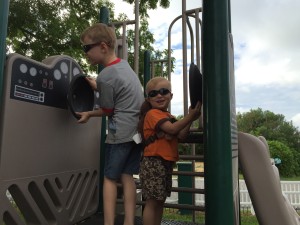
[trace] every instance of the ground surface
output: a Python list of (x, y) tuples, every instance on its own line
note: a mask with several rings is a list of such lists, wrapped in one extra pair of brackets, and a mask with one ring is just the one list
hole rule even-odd
[[(103, 225), (103, 215), (101, 214), (97, 214), (86, 220), (82, 222), (77, 224), (78, 225)], [(196, 224), (194, 223), (188, 222), (172, 221), (168, 220), (163, 220), (161, 224), (162, 225), (196, 225)], [(123, 225), (123, 221), (124, 217), (121, 215), (116, 217), (115, 225)], [(136, 217), (135, 220), (135, 225), (142, 225), (142, 218), (140, 217)], [(202, 224), (197, 224), (198, 225), (200, 225)]]

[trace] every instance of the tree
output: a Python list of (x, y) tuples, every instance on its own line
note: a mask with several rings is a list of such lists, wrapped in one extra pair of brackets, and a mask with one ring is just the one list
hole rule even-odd
[(268, 141), (270, 152), (272, 158), (279, 158), (282, 162), (277, 166), (279, 170), (281, 176), (288, 177), (292, 177), (299, 174), (299, 165), (295, 157), (294, 156), (293, 152), (289, 147), (282, 143), (278, 141)]
[[(156, 9), (158, 5), (162, 7), (163, 8), (168, 8), (170, 4), (170, 0), (139, 0), (139, 11), (141, 16), (144, 17), (148, 18), (150, 16), (147, 13), (148, 9)], [(134, 4), (135, 0), (123, 0), (126, 2), (131, 3), (129, 4)]]
[[(110, 21), (116, 21), (114, 11), (114, 4), (107, 0), (51, 0), (10, 0), (10, 7), (8, 29), (7, 44), (12, 51), (30, 57), (35, 60), (40, 61), (51, 55), (69, 55), (75, 59), (86, 73), (93, 71), (97, 71), (96, 67), (92, 67), (87, 64), (82, 50), (79, 38), (82, 31), (91, 24), (98, 22), (99, 15), (99, 10), (102, 6), (106, 6), (110, 11)], [(141, 21), (140, 32), (141, 37), (140, 42), (140, 51), (147, 49), (154, 51), (151, 46), (154, 42), (153, 34), (148, 31), (147, 14), (147, 9), (155, 9), (158, 4), (158, 0), (152, 0), (146, 1), (144, 0), (140, 10)], [(133, 39), (132, 31), (128, 30), (128, 39), (129, 49), (132, 49)], [(161, 0), (160, 5), (164, 7), (169, 7), (169, 1)], [(142, 81), (143, 67), (140, 67), (139, 76)], [(143, 62), (143, 54), (141, 54), (140, 62)], [(119, 19), (126, 19), (126, 17), (119, 16)], [(132, 3), (135, 1), (126, 1)]]
[(97, 18), (97, 10), (101, 4), (105, 4), (101, 1), (97, 2), (88, 0), (78, 0), (74, 1), (60, 0), (49, 1), (45, 0), (11, 0), (10, 5), (7, 42), (13, 51), (32, 58), (35, 60), (40, 61), (51, 55), (65, 54), (71, 56), (78, 61), (80, 65), (84, 65), (83, 55), (81, 49), (79, 37), (84, 28), (90, 24), (96, 22)]
[(254, 110), (250, 110), (250, 112), (242, 113), (237, 113), (237, 122), (238, 130), (242, 132), (249, 133), (256, 136), (264, 136), (268, 142), (270, 150), (271, 157), (279, 157), (282, 161), (282, 165), (279, 165), (280, 174), (284, 176), (289, 176), (300, 175), (299, 164), (300, 166), (300, 134), (296, 127), (295, 128), (291, 122), (286, 122), (284, 116), (280, 114), (275, 114), (269, 111), (264, 111), (260, 108)]
[(296, 150), (296, 151), (300, 152), (300, 133), (297, 128), (293, 126), (292, 122), (285, 121), (285, 117), (281, 114), (275, 114), (269, 111), (264, 111), (260, 108), (254, 110), (250, 110), (250, 112), (244, 113), (237, 113), (237, 120), (238, 130), (244, 132), (252, 134), (256, 136), (264, 136), (268, 140), (274, 140), (279, 141), (285, 144), (289, 147)]

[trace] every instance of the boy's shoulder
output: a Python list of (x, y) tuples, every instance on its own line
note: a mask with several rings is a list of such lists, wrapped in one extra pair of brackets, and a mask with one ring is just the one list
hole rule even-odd
[(147, 114), (155, 117), (156, 116), (160, 117), (175, 118), (170, 112), (159, 109), (152, 108), (154, 109), (150, 109), (147, 113)]
[(148, 112), (154, 113), (167, 114), (171, 114), (167, 111), (166, 111), (159, 109), (155, 108), (151, 108)]

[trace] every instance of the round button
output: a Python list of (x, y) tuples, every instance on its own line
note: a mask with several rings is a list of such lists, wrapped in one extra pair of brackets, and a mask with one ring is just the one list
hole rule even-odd
[(60, 80), (62, 76), (60, 71), (57, 69), (55, 70), (54, 71), (54, 77), (56, 80)]
[(80, 72), (80, 70), (76, 67), (74, 67), (73, 70), (73, 76), (75, 76), (79, 74)]
[(20, 70), (22, 73), (26, 73), (28, 69), (27, 65), (25, 64), (21, 64), (20, 66)]
[(30, 75), (32, 76), (36, 76), (37, 74), (37, 69), (33, 67), (31, 67), (29, 71)]
[(67, 63), (66, 62), (62, 62), (60, 65), (60, 70), (61, 68), (62, 73), (67, 74), (69, 69)]

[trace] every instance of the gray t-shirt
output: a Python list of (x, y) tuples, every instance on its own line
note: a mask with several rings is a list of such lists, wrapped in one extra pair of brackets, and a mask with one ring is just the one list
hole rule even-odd
[(97, 78), (97, 88), (100, 94), (100, 107), (105, 110), (112, 111), (113, 109), (113, 115), (108, 117), (108, 134), (106, 139), (106, 143), (114, 144), (132, 141), (132, 137), (136, 134), (139, 117), (140, 108), (144, 100), (144, 97), (141, 84), (137, 75), (131, 68), (127, 61), (121, 59), (121, 61), (106, 67), (101, 71)]

